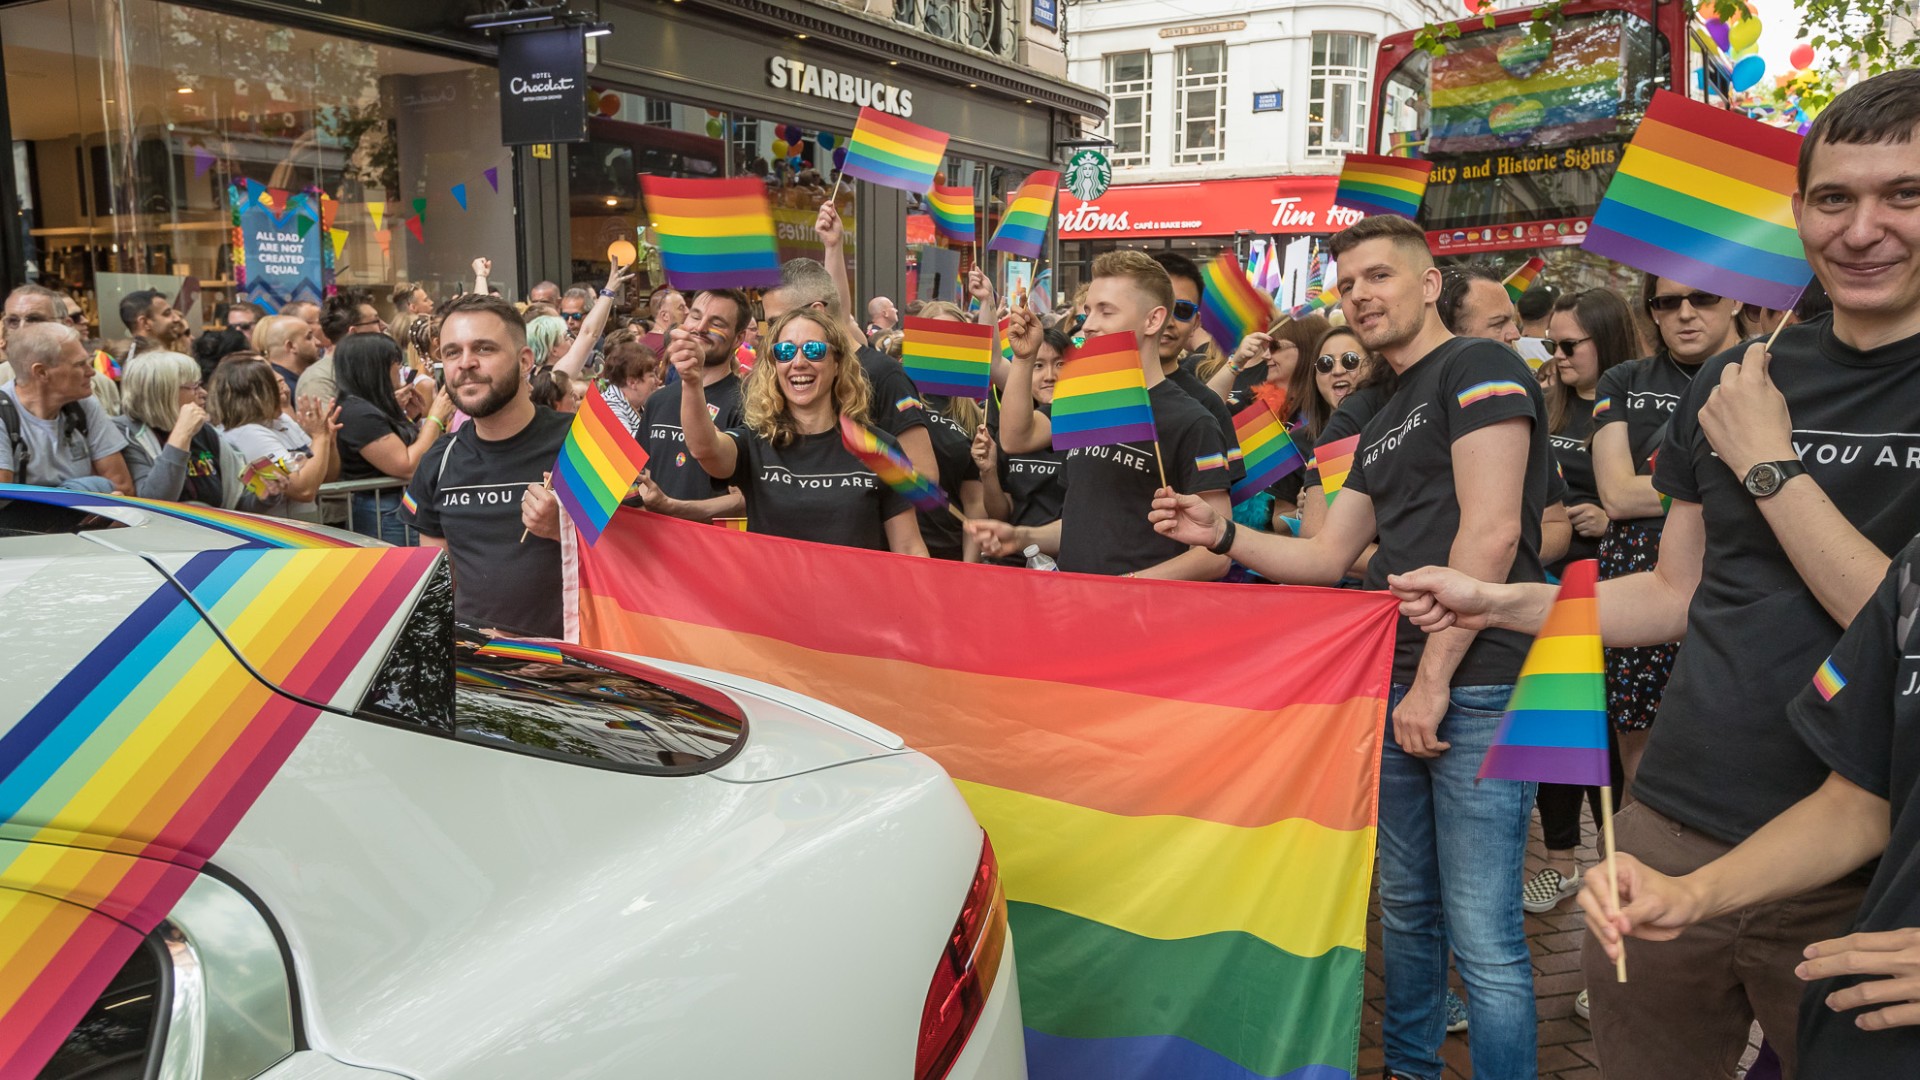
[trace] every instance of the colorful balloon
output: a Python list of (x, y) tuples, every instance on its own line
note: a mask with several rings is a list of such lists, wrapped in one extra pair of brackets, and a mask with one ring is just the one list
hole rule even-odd
[(843, 168), (848, 155), (848, 151), (846, 147), (842, 146), (833, 150), (833, 162), (836, 169)]
[(604, 117), (613, 117), (620, 111), (621, 99), (617, 93), (609, 91), (601, 94), (599, 106), (599, 112)]
[(836, 142), (836, 138), (831, 132), (820, 132), (815, 140), (822, 149), (830, 150), (834, 149)]
[(1729, 32), (1729, 42), (1734, 53), (1743, 53), (1756, 47), (1762, 31), (1762, 21), (1756, 14), (1731, 25)]
[(775, 158), (783, 159), (788, 156), (789, 144), (784, 138), (775, 138), (771, 144), (771, 151)]
[(1730, 29), (1725, 22), (1717, 18), (1713, 18), (1706, 21), (1705, 28), (1711, 38), (1723, 53), (1730, 51)]
[(805, 165), (805, 160), (796, 154), (788, 159), (789, 166), (797, 172), (801, 170)]
[(790, 144), (804, 139), (804, 131), (797, 125), (788, 125), (783, 128), (782, 133), (784, 137)]
[(1796, 46), (1790, 53), (1789, 61), (1794, 70), (1804, 70), (1812, 66), (1816, 58), (1815, 49), (1809, 44), (1803, 43)]
[(705, 125), (708, 136), (714, 138), (720, 138), (724, 130), (723, 122), (718, 119), (710, 118)]
[(1765, 59), (1757, 55), (1743, 57), (1735, 65), (1732, 72), (1732, 87), (1737, 92), (1743, 92), (1758, 84), (1764, 78), (1766, 71)]

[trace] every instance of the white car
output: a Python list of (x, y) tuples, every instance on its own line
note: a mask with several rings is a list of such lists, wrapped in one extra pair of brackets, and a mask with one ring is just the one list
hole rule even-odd
[[(0, 997), (0, 1076), (127, 1078), (664, 1078), (875, 1080), (1012, 1080), (1026, 1075), (1013, 953), (992, 849), (942, 768), (875, 724), (775, 687), (707, 670), (580, 649), (495, 643), (456, 628), (444, 558), (387, 548), (414, 574), (373, 646), (340, 660), (348, 675), (157, 926), (100, 905), (85, 918), (117, 918), (142, 937), (108, 984), (37, 985), (73, 1000), (32, 1035), (43, 1047), (31, 1068), (4, 1032), (34, 1005)], [(193, 591), (211, 568), (263, 555), (238, 530), (136, 500), (0, 486), (0, 783), (0, 957), (17, 952), (26, 909), (89, 904), (87, 895), (30, 873), (36, 856), (97, 858), (102, 838), (73, 839), (35, 799), (10, 796), (33, 786), (72, 695), (106, 690), (96, 651), (150, 603), (186, 592), (219, 637), (196, 625), (234, 681), (275, 707), (295, 695), (265, 675), (279, 661), (250, 646), (239, 615)], [(340, 551), (272, 551), (285, 567)], [(143, 678), (188, 680), (157, 664)]]

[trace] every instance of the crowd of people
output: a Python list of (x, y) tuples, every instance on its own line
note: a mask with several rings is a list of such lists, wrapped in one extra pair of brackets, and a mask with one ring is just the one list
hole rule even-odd
[[(903, 554), (1117, 576), (1390, 589), (1402, 602), (1382, 763), (1379, 844), (1388, 1075), (1437, 1080), (1444, 1034), (1470, 1027), (1474, 1074), (1486, 1080), (1535, 1075), (1536, 1011), (1523, 916), (1578, 898), (1591, 927), (1582, 997), (1606, 1075), (1624, 1078), (1730, 1076), (1756, 1017), (1789, 1076), (1920, 1075), (1920, 729), (1912, 714), (1920, 668), (1906, 641), (1920, 605), (1909, 544), (1920, 530), (1920, 434), (1904, 432), (1920, 392), (1920, 72), (1867, 79), (1826, 108), (1805, 139), (1794, 206), (1815, 282), (1795, 311), (1760, 310), (1669, 277), (1648, 274), (1638, 295), (1536, 286), (1514, 302), (1496, 271), (1436, 265), (1420, 228), (1400, 217), (1369, 217), (1331, 238), (1340, 305), (1223, 343), (1200, 332), (1203, 275), (1189, 258), (1121, 249), (1098, 257), (1082, 290), (1053, 312), (995, 294), (986, 274), (969, 275), (970, 306), (916, 301), (905, 315), (1002, 325), (987, 403), (920, 393), (901, 361), (900, 308), (852, 294), (838, 207), (819, 207), (820, 259), (792, 259), (766, 292), (654, 290), (633, 317), (618, 314), (632, 271), (617, 265), (599, 287), (536, 286), (518, 305), (497, 295), (479, 258), (472, 290), (439, 301), (413, 282), (393, 289), (391, 324), (365, 295), (227, 311), (227, 328), (195, 339), (163, 295), (135, 292), (119, 305), (132, 334), (117, 382), (98, 373), (71, 299), (28, 285), (5, 298), (0, 481), (93, 489), (315, 520), (323, 483), (349, 481), (352, 529), (385, 541), (447, 548), (463, 622), (518, 635), (561, 636), (560, 511), (547, 479), (584, 395), (599, 394), (649, 454), (628, 502), (646, 511), (778, 536)], [(1597, 559), (1620, 856), (1617, 888), (1576, 861), (1583, 803), (1599, 816), (1599, 789), (1475, 780), (1562, 570)], [(1133, 334), (1157, 440), (1056, 451), (1050, 405), (1075, 345), (1108, 334)], [(1282, 416), (1308, 465), (1249, 499), (1228, 497), (1242, 473), (1233, 416), (1256, 400)], [(919, 512), (842, 446), (842, 421), (863, 423), (947, 493), (960, 514)], [(1534, 808), (1544, 825), (1545, 867), (1522, 872)], [(1449, 963), (1467, 987), (1464, 1004), (1447, 992)], [(1633, 981), (1616, 982), (1612, 959), (1625, 949)]]

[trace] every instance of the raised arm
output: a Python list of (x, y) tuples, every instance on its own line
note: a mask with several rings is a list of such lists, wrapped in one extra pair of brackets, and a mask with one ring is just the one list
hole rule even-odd
[(681, 424), (688, 451), (711, 477), (723, 479), (733, 476), (737, 467), (739, 450), (735, 440), (721, 432), (708, 409), (702, 382), (704, 358), (691, 333), (683, 328), (675, 328), (671, 333), (667, 356), (681, 375)]
[(623, 268), (616, 262), (612, 266), (606, 285), (600, 291), (592, 307), (585, 317), (567, 353), (555, 363), (554, 370), (576, 379), (584, 369), (611, 315), (617, 297), (626, 281), (631, 277), (631, 267)]
[(491, 259), (484, 257), (478, 257), (473, 260), (471, 265), (474, 275), (474, 285), (472, 290), (474, 294), (485, 295), (489, 290), (489, 278), (491, 271)]
[(1236, 377), (1248, 368), (1271, 363), (1276, 347), (1298, 350), (1291, 341), (1277, 342), (1266, 332), (1257, 331), (1248, 335), (1241, 341), (1225, 364), (1215, 371), (1205, 384), (1225, 401), (1232, 390)]
[(1048, 417), (1037, 411), (1032, 392), (1033, 368), (1043, 340), (1043, 329), (1035, 313), (1023, 308), (1009, 315), (1008, 335), (1012, 342), (1016, 360), (1009, 369), (1001, 403), (1000, 443), (1003, 450), (1011, 454), (1029, 453), (1048, 448), (1051, 444), (1051, 423)]
[(823, 263), (833, 280), (839, 297), (843, 321), (856, 342), (867, 341), (865, 332), (854, 312), (854, 294), (850, 283), (845, 252), (845, 229), (838, 210), (830, 200), (822, 204), (816, 219), (815, 229), (823, 247)]
[[(1377, 530), (1370, 497), (1351, 489), (1343, 491), (1328, 512), (1322, 530), (1308, 540), (1236, 528), (1227, 555), (1274, 582), (1330, 586), (1338, 583)], [(1218, 547), (1232, 519), (1198, 496), (1177, 494), (1168, 487), (1157, 492), (1150, 518), (1158, 532), (1201, 549)]]

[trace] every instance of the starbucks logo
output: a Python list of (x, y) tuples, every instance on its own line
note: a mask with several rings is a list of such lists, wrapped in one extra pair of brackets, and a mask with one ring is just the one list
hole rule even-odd
[(1093, 149), (1083, 149), (1074, 154), (1069, 163), (1065, 178), (1065, 187), (1083, 202), (1099, 198), (1110, 186), (1112, 179), (1112, 168), (1105, 156)]

